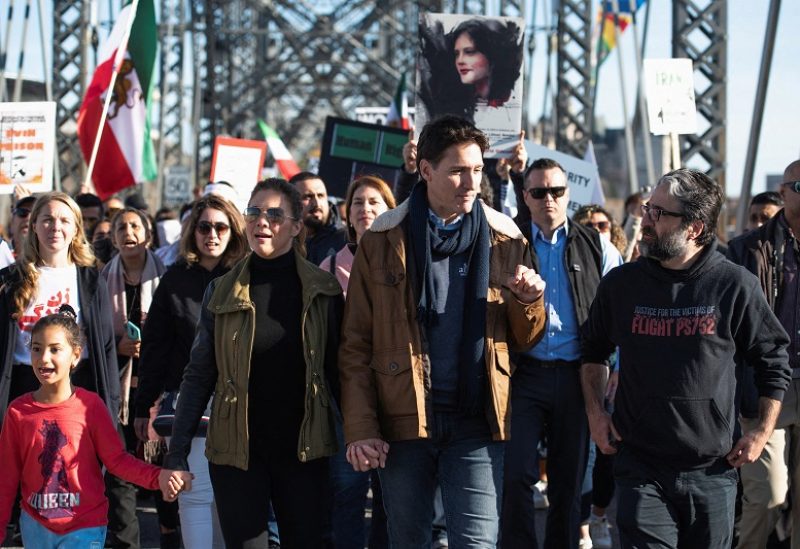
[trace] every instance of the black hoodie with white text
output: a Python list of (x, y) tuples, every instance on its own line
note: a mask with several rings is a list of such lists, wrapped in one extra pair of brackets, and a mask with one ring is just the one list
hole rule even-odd
[(756, 277), (718, 254), (715, 240), (703, 249), (694, 264), (686, 270), (673, 270), (662, 267), (658, 261), (646, 258), (615, 268), (602, 279), (583, 330), (582, 363), (601, 363), (618, 345), (620, 370), (619, 383), (612, 420), (622, 439), (622, 444), (643, 459), (681, 469), (702, 468), (724, 457), (732, 448), (737, 416), (735, 354), (740, 353), (754, 369), (759, 395), (781, 401), (790, 379), (787, 353), (788, 336), (769, 307)]

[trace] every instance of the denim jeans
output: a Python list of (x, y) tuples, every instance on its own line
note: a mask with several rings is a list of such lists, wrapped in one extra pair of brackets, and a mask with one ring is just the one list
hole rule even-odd
[(106, 533), (106, 526), (79, 529), (69, 533), (61, 535), (54, 533), (33, 518), (26, 511), (21, 512), (20, 525), (24, 546), (39, 549), (103, 549)]
[(681, 471), (670, 468), (668, 464), (656, 462), (650, 463), (625, 448), (624, 443), (615, 459), (614, 470), (617, 486), (617, 522), (622, 548), (636, 548), (727, 549), (731, 547), (738, 473), (722, 459), (707, 468)]
[(545, 368), (521, 360), (512, 379), (511, 407), (512, 411), (511, 438), (506, 449), (504, 476), (504, 494), (502, 520), (502, 548), (507, 549), (529, 549), (538, 547), (534, 517), (533, 485), (539, 480), (539, 456), (537, 450), (540, 441), (546, 434), (548, 487), (547, 492), (550, 505), (547, 514), (544, 547), (548, 549), (577, 548), (579, 540), (581, 489), (584, 480), (589, 444), (588, 423), (582, 394), (578, 368), (569, 366)]
[(434, 435), (428, 439), (391, 442), (385, 468), (379, 471), (388, 523), (390, 547), (394, 549), (429, 549), (431, 545), (434, 494), (438, 483), (441, 488), (448, 533), (449, 546), (455, 549), (468, 548), (494, 548), (497, 542), (499, 515), (502, 492), (503, 443), (492, 442), (486, 418), (467, 418), (451, 413), (437, 413), (430, 418)]
[(331, 492), (333, 498), (331, 522), (334, 543), (337, 549), (363, 549), (366, 531), (365, 510), (370, 481), (371, 472), (363, 472), (355, 471), (350, 463), (346, 459), (346, 449), (343, 438), (341, 422), (336, 421), (336, 427), (340, 450), (336, 455), (330, 458)]

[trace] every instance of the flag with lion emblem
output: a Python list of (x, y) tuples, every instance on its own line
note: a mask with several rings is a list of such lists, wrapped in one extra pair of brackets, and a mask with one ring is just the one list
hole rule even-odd
[[(97, 195), (105, 199), (120, 190), (138, 183), (155, 179), (157, 174), (154, 148), (150, 136), (150, 113), (158, 39), (154, 4), (154, 0), (139, 0), (135, 14), (129, 1), (120, 12), (111, 33), (98, 52), (98, 64), (81, 106), (78, 119), (78, 136), (85, 161), (89, 162), (101, 119), (107, 92), (112, 95), (92, 176)], [(112, 87), (110, 83), (118, 50), (125, 47), (124, 40), (126, 28), (134, 17), (126, 51)]]

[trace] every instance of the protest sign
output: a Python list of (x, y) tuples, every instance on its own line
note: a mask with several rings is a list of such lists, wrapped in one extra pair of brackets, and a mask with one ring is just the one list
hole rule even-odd
[(442, 114), (455, 114), (473, 121), (489, 138), (490, 147), (485, 154), (485, 158), (508, 157), (518, 141), (522, 121), (523, 77), (522, 62), (523, 58), (524, 26), (522, 19), (506, 17), (488, 17), (424, 13), (420, 15), (417, 66), (417, 85), (415, 130), (417, 135), (428, 121)]
[(692, 61), (688, 59), (644, 59), (644, 68), (645, 86), (648, 110), (648, 115), (651, 132), (655, 135), (680, 134), (694, 134), (697, 130), (697, 115), (696, 111)]
[(21, 184), (33, 194), (53, 190), (53, 172), (55, 137), (55, 124), (56, 102), (11, 102), (0, 104), (0, 194), (12, 194), (15, 186)]
[(349, 183), (359, 175), (375, 175), (382, 178), (394, 189), (394, 184), (399, 180), (403, 163), (402, 150), (408, 139), (408, 131), (381, 125), (364, 123), (341, 118), (327, 117), (320, 157), (318, 174), (325, 183), (330, 196), (344, 197)]
[(595, 190), (600, 183), (599, 173), (596, 165), (576, 157), (571, 156), (525, 140), (526, 151), (531, 162), (543, 158), (549, 158), (559, 163), (565, 169), (569, 190), (569, 199), (567, 215), (571, 218), (574, 213), (582, 206), (592, 204), (596, 197)]
[(238, 194), (237, 207), (244, 208), (252, 190), (259, 179), (266, 154), (267, 144), (263, 141), (248, 140), (220, 136), (216, 137), (211, 169), (210, 182), (225, 181), (231, 184)]

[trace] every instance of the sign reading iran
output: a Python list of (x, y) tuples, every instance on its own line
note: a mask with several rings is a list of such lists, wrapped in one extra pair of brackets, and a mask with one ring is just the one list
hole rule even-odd
[(648, 110), (648, 115), (651, 131), (654, 135), (679, 134), (695, 134), (697, 130), (697, 119), (692, 61), (685, 58), (678, 59), (644, 59), (644, 66), (645, 86)]
[(586, 161), (526, 140), (525, 146), (530, 162), (543, 158), (549, 158), (559, 163), (565, 169), (569, 190), (568, 216), (571, 217), (581, 206), (592, 204), (596, 198), (595, 189), (600, 183), (599, 173), (596, 165)]

